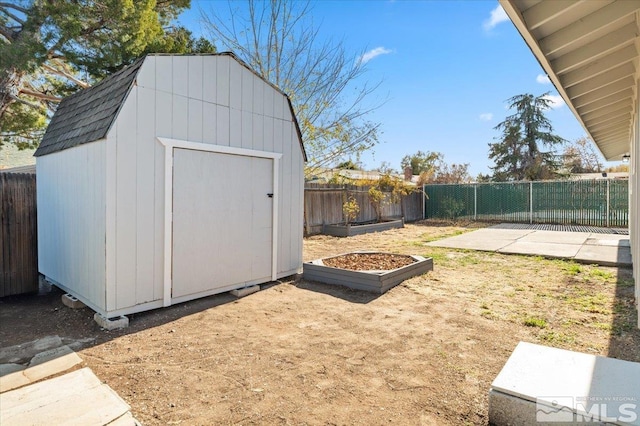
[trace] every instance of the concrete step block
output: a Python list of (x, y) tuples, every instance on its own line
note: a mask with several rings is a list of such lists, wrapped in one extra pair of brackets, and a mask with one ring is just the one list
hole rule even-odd
[(86, 305), (78, 299), (70, 294), (65, 294), (61, 296), (62, 302), (64, 305), (70, 308), (75, 309), (80, 309), (85, 307)]
[(113, 318), (107, 318), (102, 315), (98, 313), (94, 313), (94, 321), (103, 328), (107, 330), (111, 330), (128, 327), (129, 323), (129, 319), (125, 316), (121, 316)]
[(247, 287), (230, 291), (231, 294), (238, 298), (241, 298), (256, 292), (260, 290), (260, 286), (259, 285), (255, 285), (253, 286)]

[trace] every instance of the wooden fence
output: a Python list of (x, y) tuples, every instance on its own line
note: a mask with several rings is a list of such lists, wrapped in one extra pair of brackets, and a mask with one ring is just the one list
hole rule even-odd
[[(304, 201), (305, 217), (305, 235), (311, 235), (321, 233), (323, 224), (339, 224), (345, 222), (343, 203), (351, 197), (355, 199), (359, 207), (359, 213), (353, 222), (360, 223), (374, 222), (378, 217), (368, 195), (369, 186), (318, 184), (307, 183), (305, 187)], [(405, 221), (414, 221), (423, 219), (423, 192), (416, 192), (402, 198), (402, 202), (392, 202), (390, 193), (386, 193), (381, 206), (381, 218), (399, 218), (404, 217)]]
[(37, 240), (36, 197), (36, 173), (22, 173), (0, 172), (0, 297), (38, 291)]

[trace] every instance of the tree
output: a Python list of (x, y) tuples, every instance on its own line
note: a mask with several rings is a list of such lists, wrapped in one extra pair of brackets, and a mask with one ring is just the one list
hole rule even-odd
[[(547, 92), (537, 97), (530, 94), (517, 95), (508, 100), (510, 109), (515, 109), (515, 112), (494, 128), (503, 132), (498, 142), (490, 143), (489, 158), (494, 159), (495, 165), (492, 169), (494, 173), (494, 180), (499, 181), (516, 180), (538, 180), (551, 178), (555, 176), (560, 165), (553, 150), (557, 146), (567, 142), (562, 138), (553, 133), (553, 128), (545, 113), (550, 107), (551, 102)], [(541, 148), (549, 148), (543, 152)]]
[(568, 173), (592, 173), (601, 172), (603, 167), (601, 157), (594, 147), (594, 143), (587, 137), (582, 137), (564, 149), (562, 157), (563, 157), (563, 164)]
[[(331, 40), (323, 41), (318, 28), (310, 19), (311, 7), (310, 2), (296, 2), (288, 0), (278, 0), (264, 1), (250, 0), (246, 3), (228, 2), (231, 17), (229, 22), (225, 22), (212, 11), (202, 13), (203, 21), (211, 36), (225, 48), (232, 51), (264, 78), (277, 86), (289, 96), (299, 123), (308, 158), (307, 173), (349, 157), (355, 158), (378, 142), (380, 124), (366, 121), (365, 116), (378, 106), (364, 106), (379, 84), (371, 86), (360, 81), (366, 70), (365, 64), (360, 55), (350, 55), (342, 42)], [(356, 81), (362, 85), (355, 88)]]
[(341, 162), (342, 163), (337, 164), (335, 168), (339, 169), (354, 170), (362, 170), (362, 166), (357, 162), (353, 162), (350, 158), (349, 160)]
[(419, 150), (414, 155), (405, 155), (401, 161), (401, 167), (403, 171), (406, 167), (410, 167), (414, 175), (419, 175), (424, 172), (428, 172), (434, 169), (439, 161), (444, 157), (440, 152), (429, 152), (431, 151), (424, 152)]
[(431, 183), (442, 184), (458, 184), (471, 182), (472, 178), (468, 172), (469, 163), (460, 164), (454, 163), (449, 164), (442, 161), (440, 161), (436, 168), (435, 176)]
[(190, 7), (190, 0), (59, 0), (55, 1), (35, 0), (24, 0), (12, 2), (0, 2), (0, 147), (7, 142), (16, 144), (19, 148), (36, 147), (51, 115), (62, 98), (97, 81), (146, 53), (152, 52), (183, 53), (198, 51), (213, 52), (214, 46), (204, 39), (194, 40), (190, 32), (183, 27), (168, 27), (183, 9)]

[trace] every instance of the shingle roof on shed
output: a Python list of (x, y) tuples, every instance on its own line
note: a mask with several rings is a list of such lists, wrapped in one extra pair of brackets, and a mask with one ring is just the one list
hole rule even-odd
[(128, 66), (106, 78), (96, 85), (78, 92), (62, 100), (49, 125), (39, 147), (34, 154), (36, 157), (60, 151), (90, 142), (105, 138), (133, 84), (138, 71), (144, 60), (143, 56)]
[[(134, 83), (138, 72), (147, 56), (143, 56), (128, 66), (104, 79), (96, 85), (78, 92), (62, 100), (49, 124), (44, 136), (38, 148), (34, 154), (35, 157), (46, 155), (105, 138), (117, 116), (119, 111)], [(298, 137), (304, 161), (307, 161), (306, 151), (303, 144), (301, 131), (289, 96), (276, 86), (260, 75), (232, 52), (222, 52), (202, 55), (211, 56), (230, 56), (285, 97), (287, 101)], [(192, 56), (156, 53), (150, 55), (157, 56)]]

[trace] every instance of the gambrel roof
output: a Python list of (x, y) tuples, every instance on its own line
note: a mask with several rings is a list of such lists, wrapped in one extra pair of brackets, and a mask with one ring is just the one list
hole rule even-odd
[[(130, 65), (104, 79), (99, 83), (63, 99), (57, 109), (34, 156), (41, 156), (57, 152), (87, 143), (106, 138), (107, 134), (115, 121), (119, 112), (136, 80), (139, 71), (147, 56), (138, 59)], [(296, 130), (303, 156), (305, 162), (307, 159), (300, 129), (289, 97), (277, 87), (263, 78), (230, 51), (221, 53), (211, 54), (205, 56), (230, 56), (235, 60), (286, 98)], [(188, 55), (169, 55), (173, 56), (190, 56)]]
[(138, 71), (144, 61), (144, 57), (106, 78), (94, 86), (77, 92), (70, 96), (63, 99), (58, 107), (34, 156), (42, 156), (105, 138), (115, 119), (135, 80)]

